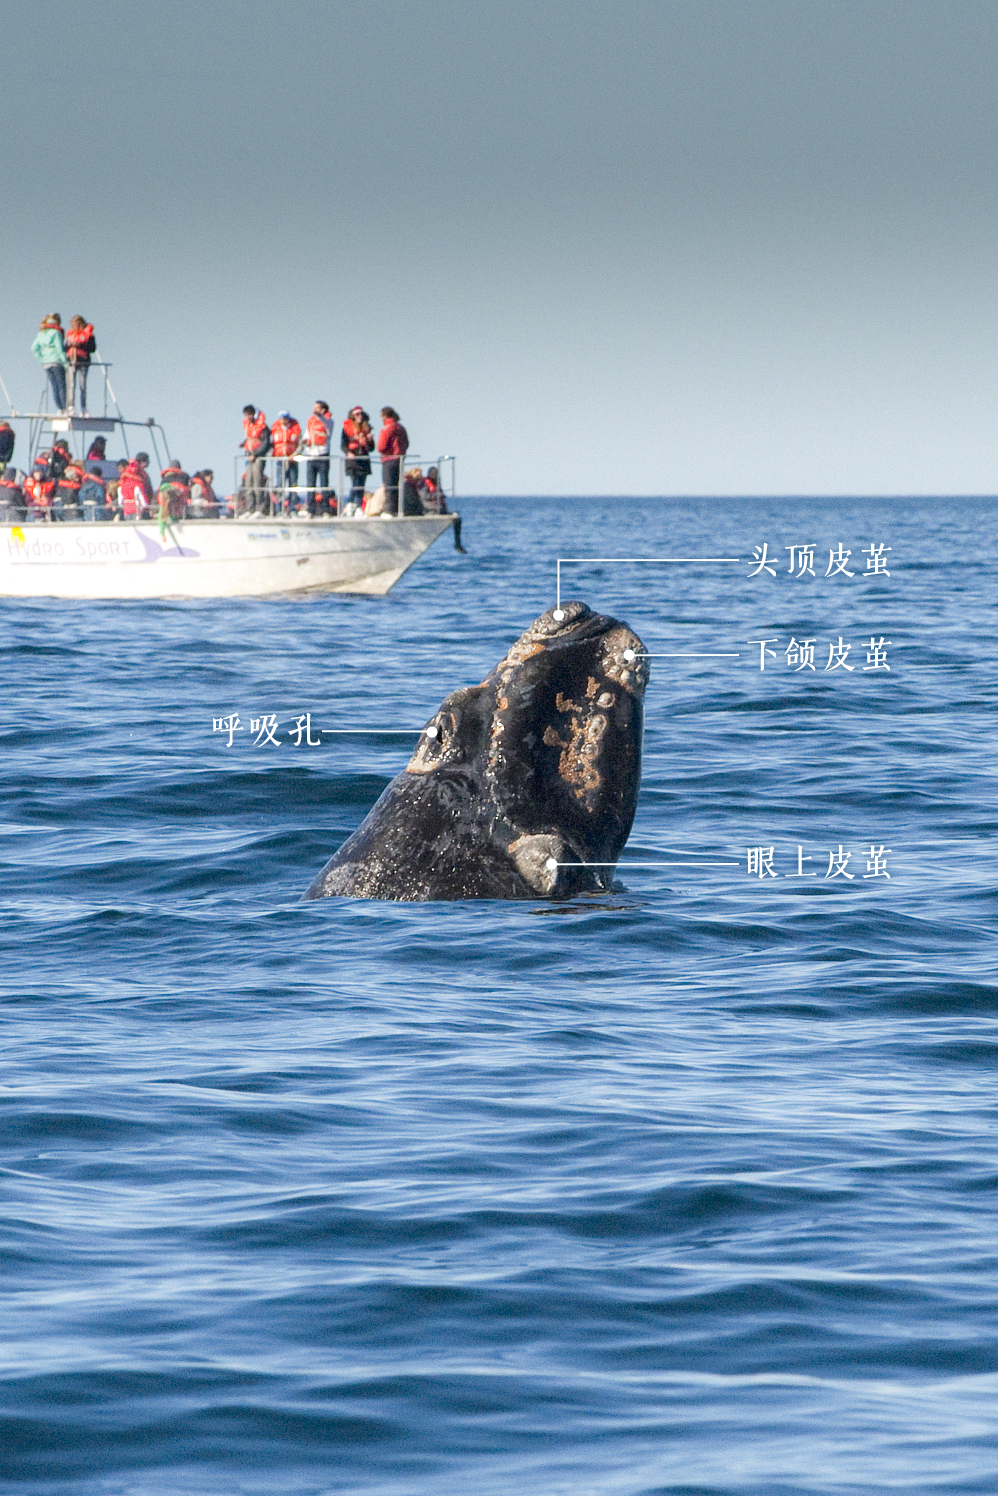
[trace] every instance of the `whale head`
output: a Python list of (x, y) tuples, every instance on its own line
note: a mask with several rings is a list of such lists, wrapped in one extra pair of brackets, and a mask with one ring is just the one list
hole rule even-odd
[(649, 676), (643, 643), (625, 624), (593, 612), (582, 602), (569, 602), (538, 617), (481, 683), (452, 692), (424, 728), (409, 764), (391, 783), (356, 832), (338, 850), (306, 893), (307, 900), (335, 895), (400, 900), (563, 897), (611, 888), (614, 867), (630, 831), (639, 792), (644, 690)]

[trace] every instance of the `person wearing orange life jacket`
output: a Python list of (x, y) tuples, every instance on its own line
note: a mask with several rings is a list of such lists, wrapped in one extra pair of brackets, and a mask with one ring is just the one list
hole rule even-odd
[(68, 395), (67, 410), (73, 411), (78, 397), (80, 414), (86, 414), (86, 383), (92, 356), (97, 351), (93, 325), (86, 322), (82, 316), (76, 315), (71, 320), (65, 336), (66, 354), (68, 362)]
[(428, 471), (420, 486), (420, 495), (424, 510), (428, 513), (448, 513), (446, 501), (437, 466), (431, 466)]
[(153, 499), (153, 490), (147, 471), (150, 459), (147, 453), (138, 453), (126, 466), (119, 482), (118, 494), (124, 519), (134, 519), (146, 518)]
[(191, 494), (191, 478), (182, 468), (178, 460), (173, 459), (161, 473), (158, 495), (160, 519), (181, 519), (185, 517)]
[(255, 456), (261, 455), (259, 448), (264, 441), (265, 434), (269, 434), (264, 412), (255, 408), (252, 404), (247, 404), (243, 409), (243, 420), (244, 440), (242, 444), (248, 455)]
[(68, 442), (64, 439), (59, 439), (54, 442), (51, 451), (48, 455), (49, 475), (58, 483), (71, 459), (71, 454)]
[[(298, 487), (299, 463), (293, 459), (301, 444), (301, 425), (286, 411), (281, 411), (275, 421), (271, 430), (271, 440), (273, 455), (278, 459), (276, 466), (275, 487), (285, 489)], [(286, 495), (286, 502), (290, 504), (291, 500)]]
[(17, 470), (8, 465), (0, 475), (0, 521), (15, 522), (26, 518), (26, 508), (24, 492)]
[(85, 478), (85, 472), (83, 466), (71, 457), (63, 469), (58, 479), (52, 516), (59, 519), (76, 518), (79, 513), (80, 490)]
[(38, 454), (34, 462), (31, 474), (25, 480), (24, 491), (29, 507), (29, 519), (49, 519), (56, 486), (56, 480), (52, 473), (50, 464), (52, 455), (51, 451), (45, 450)]
[(369, 455), (374, 449), (375, 444), (368, 414), (359, 404), (350, 410), (341, 430), (340, 446), (346, 457), (345, 470), (351, 481), (350, 502), (360, 507), (363, 501), (366, 478), (372, 473)]
[(128, 464), (126, 459), (117, 459), (117, 474), (108, 482), (106, 492), (106, 500), (111, 512), (111, 517), (115, 519), (121, 519), (120, 483)]
[(246, 514), (270, 512), (266, 486), (265, 459), (271, 447), (271, 433), (262, 410), (258, 410), (250, 403), (243, 408), (243, 422), (244, 438), (242, 446), (247, 455), (247, 464), (243, 477), (243, 486), (246, 498)]
[(29, 519), (40, 519), (46, 517), (47, 504), (40, 492), (41, 480), (34, 470), (25, 477), (23, 491)]
[(212, 485), (213, 471), (206, 469), (194, 474), (192, 478), (191, 493), (191, 518), (217, 518), (219, 513), (219, 502)]
[(307, 421), (304, 451), (308, 459), (306, 470), (306, 486), (308, 493), (308, 512), (310, 516), (327, 509), (329, 498), (329, 482), (330, 450), (333, 421), (328, 403), (322, 400), (317, 400)]

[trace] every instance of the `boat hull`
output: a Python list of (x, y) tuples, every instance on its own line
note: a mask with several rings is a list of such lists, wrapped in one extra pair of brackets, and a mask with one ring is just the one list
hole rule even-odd
[(226, 520), (173, 521), (161, 536), (158, 522), (120, 523), (69, 522), (0, 525), (0, 596), (103, 599), (264, 596), (270, 594), (329, 592), (382, 595), (455, 520), (453, 514), (402, 518), (230, 521)]

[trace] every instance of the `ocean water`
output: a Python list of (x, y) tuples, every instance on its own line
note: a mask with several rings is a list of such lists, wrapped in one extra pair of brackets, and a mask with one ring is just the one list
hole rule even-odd
[[(996, 503), (976, 500), (573, 500), (465, 502), (466, 557), (441, 540), (386, 598), (83, 604), (42, 600), (2, 604), (2, 940), (0, 1475), (10, 1493), (140, 1496), (180, 1493), (622, 1496), (998, 1491), (998, 1201), (995, 781)], [(561, 592), (628, 621), (659, 657), (651, 662), (641, 803), (614, 894), (567, 904), (298, 902), (303, 890), (409, 756), (415, 733), (449, 691), (482, 678), (526, 624), (555, 601), (557, 557), (727, 559), (565, 564)], [(249, 723), (276, 716), (278, 743), (255, 742)], [(307, 714), (317, 745), (293, 744), (290, 726)], [(777, 574), (751, 575), (764, 542)], [(214, 724), (238, 713), (232, 744)]]

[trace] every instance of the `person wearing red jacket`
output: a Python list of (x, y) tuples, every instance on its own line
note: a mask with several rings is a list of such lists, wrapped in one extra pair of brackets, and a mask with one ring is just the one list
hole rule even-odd
[(286, 411), (281, 411), (271, 430), (271, 438), (273, 454), (277, 458), (275, 483), (278, 488), (297, 488), (299, 468), (297, 461), (292, 460), (298, 451), (301, 441), (301, 425)]
[(399, 482), (401, 460), (408, 450), (409, 442), (406, 430), (401, 424), (397, 411), (390, 407), (384, 407), (381, 411), (383, 424), (377, 440), (377, 449), (382, 458), (382, 479), (386, 499), (384, 513), (398, 515)]
[(147, 453), (138, 453), (135, 458), (128, 462), (120, 479), (118, 492), (123, 517), (127, 519), (137, 519), (146, 517), (154, 496), (152, 486), (147, 471), (150, 459)]

